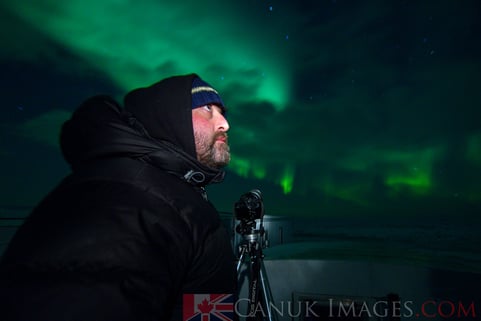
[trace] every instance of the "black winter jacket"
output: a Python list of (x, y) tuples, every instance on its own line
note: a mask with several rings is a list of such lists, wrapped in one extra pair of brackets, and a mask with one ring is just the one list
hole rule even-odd
[(132, 91), (126, 96), (123, 110), (111, 97), (99, 96), (90, 99), (80, 106), (62, 128), (61, 145), (63, 154), (74, 170), (35, 209), (13, 238), (1, 261), (0, 320), (48, 321), (143, 320), (180, 320), (182, 316), (182, 294), (236, 293), (235, 263), (229, 236), (212, 204), (206, 199), (204, 187), (208, 184), (222, 181), (224, 172), (203, 166), (196, 161), (191, 114), (190, 90), (194, 74), (170, 78), (148, 87)]

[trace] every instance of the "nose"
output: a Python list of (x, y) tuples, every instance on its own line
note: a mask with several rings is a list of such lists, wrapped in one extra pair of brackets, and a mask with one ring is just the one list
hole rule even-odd
[(227, 120), (222, 113), (218, 112), (216, 118), (216, 124), (217, 130), (226, 132), (228, 131), (230, 127), (228, 122)]

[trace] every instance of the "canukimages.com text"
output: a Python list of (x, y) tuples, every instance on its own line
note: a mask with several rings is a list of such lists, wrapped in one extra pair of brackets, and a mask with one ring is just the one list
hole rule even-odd
[(280, 317), (284, 317), (297, 318), (301, 317), (308, 318), (352, 318), (369, 317), (382, 318), (395, 318), (456, 319), (469, 319), (478, 317), (477, 302), (473, 301), (469, 302), (462, 301), (442, 300), (429, 299), (422, 302), (415, 302), (412, 300), (395, 301), (385, 300), (369, 301), (341, 300), (330, 298), (330, 299), (319, 301), (312, 300), (308, 301), (280, 301), (275, 303), (271, 302), (267, 305), (259, 303), (253, 307), (250, 303), (248, 299), (239, 299), (234, 305), (234, 309), (236, 314), (241, 317), (252, 317), (256, 315), (266, 317), (274, 314)]

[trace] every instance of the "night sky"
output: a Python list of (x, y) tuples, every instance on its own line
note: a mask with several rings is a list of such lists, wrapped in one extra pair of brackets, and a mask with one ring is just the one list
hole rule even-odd
[(444, 1), (274, 0), (213, 1), (105, 0), (3, 0), (0, 6), (2, 118), (0, 122), (0, 205), (3, 213), (33, 206), (70, 170), (60, 155), (58, 140), (60, 126), (86, 97), (99, 93), (110, 94), (119, 99), (131, 89), (150, 84), (171, 75), (195, 72), (218, 89), (229, 108), (230, 136), (232, 159), (224, 184), (210, 187), (211, 199), (222, 212), (231, 212), (233, 203), (246, 191), (257, 187), (263, 192), (267, 214), (288, 217), (356, 219), (377, 222), (398, 220), (431, 222), (434, 229), (441, 222), (479, 224), (481, 209), (481, 7), (479, 0)]

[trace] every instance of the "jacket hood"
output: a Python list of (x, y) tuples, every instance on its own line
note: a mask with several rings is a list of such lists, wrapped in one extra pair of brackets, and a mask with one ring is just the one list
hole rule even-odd
[[(192, 124), (190, 93), (191, 83), (195, 75), (172, 77), (157, 83), (149, 87), (137, 89), (127, 94), (125, 98), (126, 108), (122, 108), (115, 100), (108, 96), (96, 96), (87, 100), (75, 111), (70, 119), (64, 123), (60, 137), (60, 146), (65, 159), (71, 166), (73, 171), (87, 163), (100, 159), (119, 157), (127, 157), (141, 160), (162, 169), (196, 186), (201, 186), (222, 181), (224, 176), (223, 171), (208, 167), (198, 162), (195, 150), (195, 143)], [(155, 89), (161, 90), (158, 94)]]
[(158, 140), (167, 141), (176, 146), (180, 147), (183, 151), (196, 158), (196, 153), (192, 122), (192, 97), (191, 93), (193, 80), (198, 77), (195, 73), (190, 75), (170, 77), (160, 81), (148, 87), (135, 89), (127, 94), (124, 99), (124, 106), (126, 110), (131, 112), (143, 125), (151, 137)]

